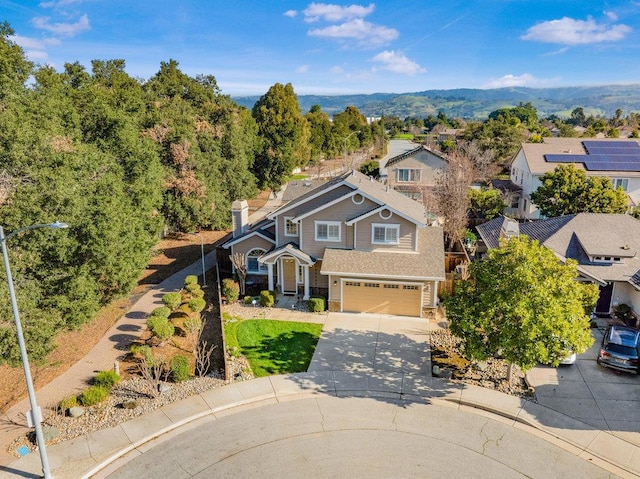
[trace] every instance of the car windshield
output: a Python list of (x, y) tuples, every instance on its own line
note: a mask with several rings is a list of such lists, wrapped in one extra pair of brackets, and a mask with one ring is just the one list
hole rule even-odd
[(610, 333), (610, 337), (609, 341), (614, 344), (624, 346), (633, 350), (635, 350), (635, 348), (638, 343), (638, 336), (639, 332), (625, 329), (612, 328)]

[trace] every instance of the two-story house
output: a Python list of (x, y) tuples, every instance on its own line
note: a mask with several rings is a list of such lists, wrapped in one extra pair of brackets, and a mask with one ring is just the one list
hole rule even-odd
[(477, 230), (487, 248), (498, 248), (500, 240), (519, 235), (525, 235), (540, 242), (544, 246), (552, 250), (562, 262), (569, 258), (577, 261), (580, 280), (597, 283), (600, 288), (600, 295), (595, 310), (596, 314), (610, 314), (615, 306), (624, 303), (630, 306), (636, 313), (640, 313), (640, 221), (629, 215), (615, 214), (581, 213), (536, 221), (520, 223), (508, 218), (500, 217), (478, 226)]
[(439, 153), (432, 151), (421, 145), (417, 145), (416, 147), (408, 151), (403, 152), (387, 160), (385, 166), (387, 178), (387, 184), (398, 191), (407, 196), (418, 201), (422, 201), (427, 190), (435, 188), (437, 179), (443, 172), (447, 165), (447, 160)]
[(533, 219), (540, 218), (539, 208), (531, 202), (530, 194), (540, 186), (540, 178), (543, 174), (553, 171), (559, 164), (572, 164), (577, 168), (585, 171), (587, 176), (609, 177), (615, 187), (622, 187), (628, 196), (630, 205), (640, 205), (640, 145), (636, 139), (601, 139), (593, 140), (581, 138), (544, 138), (542, 143), (523, 143), (512, 161), (510, 177), (511, 182), (522, 189), (515, 214), (518, 218)]
[(438, 282), (445, 280), (443, 233), (442, 228), (427, 226), (423, 205), (356, 171), (336, 177), (288, 202), (255, 225), (247, 225), (248, 210), (244, 201), (234, 202), (232, 214), (234, 221), (233, 238), (222, 245), (233, 253), (245, 253), (248, 274), (264, 283), (265, 287), (280, 294), (300, 295), (304, 300), (315, 294), (326, 296), (330, 311), (373, 312), (420, 317), (425, 309), (437, 307)]

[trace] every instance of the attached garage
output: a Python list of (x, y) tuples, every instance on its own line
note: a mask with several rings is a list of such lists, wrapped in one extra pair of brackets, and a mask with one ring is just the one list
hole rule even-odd
[(342, 280), (342, 311), (347, 312), (360, 312), (410, 316), (421, 316), (422, 294), (422, 285), (418, 283), (409, 283), (387, 282), (355, 280)]

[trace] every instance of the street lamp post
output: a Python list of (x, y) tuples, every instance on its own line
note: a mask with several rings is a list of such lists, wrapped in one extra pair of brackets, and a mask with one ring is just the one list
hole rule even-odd
[(345, 137), (343, 141), (344, 143), (344, 152), (343, 169), (347, 170), (346, 169), (347, 163), (346, 164), (347, 156), (347, 140), (352, 136), (355, 134), (359, 134), (361, 132), (359, 131), (355, 131), (351, 133), (346, 137)]
[(206, 280), (206, 274), (205, 259), (204, 248), (203, 237), (200, 231), (196, 232), (198, 233), (192, 233), (193, 235), (198, 234), (200, 238), (201, 250), (201, 259), (202, 269), (203, 283), (203, 287), (207, 287)]
[(22, 361), (31, 409), (27, 415), (29, 426), (35, 427), (36, 438), (41, 460), (44, 477), (46, 479), (52, 478), (49, 466), (42, 426), (42, 413), (40, 408), (37, 404), (34, 387), (30, 370), (20, 317), (10, 267), (6, 241), (10, 238), (26, 230), (42, 228), (68, 228), (67, 224), (56, 221), (55, 223), (33, 225), (19, 229), (5, 236), (2, 226), (0, 226), (0, 241), (7, 279), (11, 302), (16, 328), (17, 335)]

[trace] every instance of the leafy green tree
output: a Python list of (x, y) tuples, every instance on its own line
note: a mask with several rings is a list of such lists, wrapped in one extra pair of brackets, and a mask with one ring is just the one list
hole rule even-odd
[(377, 179), (379, 176), (379, 162), (375, 160), (371, 160), (362, 164), (359, 170), (362, 173), (368, 176), (371, 176)]
[(268, 188), (275, 192), (279, 191), (286, 177), (290, 175), (295, 167), (306, 166), (310, 159), (311, 148), (309, 144), (310, 132), (307, 120), (302, 116), (296, 95), (291, 84), (283, 85), (277, 82), (254, 105), (252, 112), (258, 127), (258, 135), (261, 141), (261, 145), (256, 156), (253, 168), (256, 177), (261, 188)]
[(500, 248), (489, 251), (487, 259), (471, 263), (469, 270), (469, 278), (461, 281), (456, 286), (455, 293), (444, 301), (452, 333), (462, 339), (464, 352), (468, 358), (483, 359), (490, 357), (502, 357), (510, 364), (517, 364), (522, 370), (527, 370), (539, 363), (556, 365), (571, 352), (582, 353), (592, 344), (589, 315), (595, 305), (598, 295), (598, 285), (577, 282), (577, 265), (573, 259), (561, 264), (552, 251), (525, 236), (507, 240)]
[(324, 112), (322, 112), (319, 105), (314, 105), (305, 116), (310, 128), (310, 144), (311, 146), (310, 161), (311, 166), (316, 166), (325, 158), (330, 154), (332, 143), (331, 131), (332, 127), (329, 116)]
[(576, 168), (572, 163), (567, 165), (558, 165), (553, 171), (546, 173), (540, 177), (541, 184), (536, 191), (532, 192), (530, 200), (540, 208), (541, 214), (547, 217), (553, 217), (582, 212), (601, 213), (624, 213), (627, 209), (627, 196), (621, 188), (614, 189), (610, 178), (594, 177), (587, 177), (585, 172)]
[(499, 216), (503, 212), (507, 205), (500, 191), (496, 189), (491, 188), (489, 189), (471, 189), (469, 193), (470, 199), (470, 216), (474, 218), (483, 218), (489, 220)]

